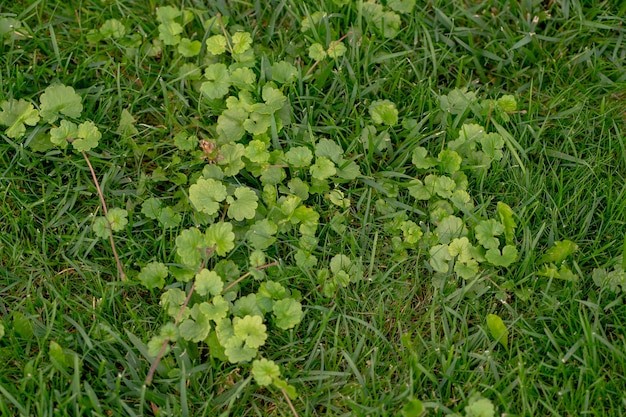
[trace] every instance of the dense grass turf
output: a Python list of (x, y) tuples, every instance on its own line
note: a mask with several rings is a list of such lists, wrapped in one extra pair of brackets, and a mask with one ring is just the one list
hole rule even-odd
[[(357, 159), (363, 176), (341, 187), (352, 203), (341, 234), (329, 224), (336, 212), (318, 196), (307, 201), (322, 214), (320, 253), (344, 253), (364, 261), (365, 279), (324, 298), (316, 279), (289, 265), (284, 275), (303, 296), (305, 319), (293, 330), (271, 334), (266, 351), (299, 393), (292, 410), (280, 391), (256, 386), (246, 366), (225, 364), (207, 355), (206, 346), (178, 348), (164, 359), (152, 385), (143, 384), (151, 364), (145, 344), (167, 319), (159, 304), (161, 292), (145, 290), (134, 278), (120, 282), (109, 245), (90, 230), (100, 202), (82, 155), (54, 149), (34, 149), (38, 127), (16, 142), (3, 134), (0, 143), (0, 320), (6, 331), (0, 342), (0, 415), (96, 415), (283, 416), (398, 415), (411, 398), (421, 399), (430, 415), (463, 414), (473, 394), (492, 400), (498, 415), (622, 415), (626, 405), (626, 309), (622, 295), (597, 286), (591, 278), (593, 268), (620, 265), (626, 224), (626, 9), (617, 2), (547, 1), (421, 1), (410, 15), (402, 17), (402, 31), (393, 39), (382, 38), (362, 17), (361, 2), (263, 1), (184, 2), (184, 7), (202, 9), (206, 18), (222, 13), (234, 27), (252, 32), (256, 50), (272, 60), (284, 59), (300, 67), (299, 79), (289, 91), (294, 121), (279, 137), (283, 148), (307, 142), (309, 135), (331, 138)], [(15, 97), (35, 101), (48, 85), (58, 82), (74, 87), (83, 98), (84, 112), (105, 133), (98, 148), (89, 153), (109, 205), (140, 213), (141, 202), (154, 195), (176, 205), (189, 188), (172, 180), (177, 173), (197, 174), (203, 167), (178, 155), (169, 132), (185, 127), (210, 136), (217, 110), (190, 93), (190, 82), (179, 77), (180, 56), (170, 53), (151, 58), (143, 46), (157, 37), (156, 2), (110, 1), (82, 2), (24, 1), (0, 5), (0, 16), (17, 18), (23, 26), (0, 38), (0, 102)], [(470, 189), (479, 213), (492, 212), (497, 201), (505, 201), (516, 212), (518, 262), (472, 281), (434, 279), (422, 251), (396, 252), (387, 225), (391, 218), (376, 207), (378, 198), (391, 195), (418, 222), (420, 208), (397, 185), (409, 175), (410, 154), (417, 145), (438, 151), (466, 119), (441, 116), (438, 97), (454, 88), (467, 88), (485, 99), (513, 93), (520, 109), (505, 126), (517, 143), (517, 158), (510, 152), (485, 175), (470, 179)], [(160, 228), (139, 215), (131, 215), (126, 230), (115, 238), (125, 270), (132, 271), (155, 259), (174, 263), (173, 244), (179, 230)], [(415, 135), (392, 129), (389, 148), (378, 153), (360, 141), (372, 100), (394, 101), (401, 120), (415, 119)], [(580, 247), (568, 264), (580, 278), (573, 282), (538, 275), (540, 256), (557, 240), (570, 239)], [(343, 36), (348, 50), (342, 59), (313, 66), (307, 50), (312, 42), (328, 43)], [(120, 19), (132, 32), (122, 40), (91, 42), (89, 32), (111, 18)], [(501, 316), (510, 331), (508, 350), (493, 339), (484, 319), (492, 313)], [(116, 134), (121, 109), (128, 109), (137, 120), (138, 136), (129, 141)], [(300, 32), (300, 22), (320, 10), (329, 16), (315, 31)], [(50, 353), (56, 343), (65, 349), (66, 364)], [(200, 20), (192, 22), (197, 40), (205, 36)], [(194, 221), (182, 209), (183, 223)]]

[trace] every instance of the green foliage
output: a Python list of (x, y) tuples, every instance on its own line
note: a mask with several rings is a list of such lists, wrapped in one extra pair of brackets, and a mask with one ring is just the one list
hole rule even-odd
[(493, 314), (489, 314), (486, 319), (489, 330), (492, 337), (506, 348), (508, 348), (508, 341), (509, 331), (501, 318), (497, 315)]

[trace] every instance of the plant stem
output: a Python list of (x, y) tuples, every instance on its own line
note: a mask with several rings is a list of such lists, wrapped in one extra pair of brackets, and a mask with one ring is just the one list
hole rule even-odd
[[(251, 274), (250, 272), (247, 272), (223, 289), (222, 293), (226, 292), (243, 280)], [(271, 263), (257, 267), (255, 268), (258, 270), (262, 270), (267, 268), (273, 266), (277, 265), (279, 263), (276, 261), (271, 262)]]
[[(108, 212), (105, 200), (98, 181), (97, 177), (88, 157), (86, 153), (83, 150), (82, 154), (88, 165), (96, 188), (99, 196), (103, 212), (106, 216)], [(121, 280), (125, 280), (125, 276), (121, 262), (117, 253), (112, 233), (109, 236), (110, 243), (116, 263), (119, 275)]]
[[(163, 342), (159, 351), (148, 373), (145, 381), (145, 385), (150, 385), (154, 376), (157, 367), (160, 361), (164, 354), (170, 339), (166, 338)], [(194, 291), (195, 287), (195, 281), (191, 286), (177, 316), (174, 324), (178, 325), (182, 317), (184, 311), (187, 306)]]
[(299, 416), (292, 403), (288, 395), (285, 390), (286, 389), (281, 388), (281, 390), (285, 398), (294, 417), (299, 417)]

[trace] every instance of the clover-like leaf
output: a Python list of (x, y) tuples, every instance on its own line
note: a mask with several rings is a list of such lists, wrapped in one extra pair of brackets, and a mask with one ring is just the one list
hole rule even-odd
[(291, 83), (295, 81), (298, 75), (298, 71), (296, 67), (288, 62), (284, 61), (279, 62), (275, 63), (271, 66), (272, 74), (272, 80), (278, 83), (283, 84), (287, 84)]
[(234, 335), (240, 338), (244, 341), (245, 347), (256, 349), (265, 344), (265, 340), (267, 339), (266, 327), (261, 316), (255, 315), (247, 315), (242, 318), (236, 317), (233, 320), (233, 327)]
[(327, 54), (324, 48), (321, 44), (317, 43), (314, 43), (309, 46), (308, 50), (310, 58), (316, 61), (321, 61), (326, 58)]
[(377, 100), (372, 103), (369, 108), (369, 112), (372, 119), (374, 123), (379, 124), (384, 124), (388, 126), (393, 126), (397, 123), (398, 119), (398, 111), (395, 104), (388, 100)]
[(328, 56), (334, 59), (338, 59), (340, 57), (344, 55), (347, 50), (347, 49), (343, 42), (338, 40), (330, 42), (329, 46), (326, 52)]
[(119, 208), (112, 208), (107, 213), (106, 217), (110, 224), (112, 231), (121, 231), (128, 222), (128, 213), (126, 210)]
[(78, 126), (77, 133), (77, 137), (72, 143), (73, 148), (77, 152), (85, 152), (90, 150), (98, 146), (98, 143), (102, 135), (95, 124), (91, 121), (87, 121), (82, 123)]
[(201, 49), (202, 45), (200, 41), (196, 40), (191, 40), (187, 38), (182, 38), (177, 48), (180, 54), (185, 57), (193, 57), (198, 55)]
[(108, 238), (111, 234), (111, 228), (109, 222), (106, 217), (102, 216), (97, 216), (94, 220), (93, 226), (92, 227), (96, 235), (101, 238)]
[(235, 199), (229, 196), (226, 201), (230, 204), (227, 213), (229, 217), (239, 221), (246, 219), (252, 219), (255, 217), (258, 198), (255, 192), (251, 189), (244, 186), (236, 188), (234, 192)]
[(437, 159), (440, 165), (441, 169), (445, 172), (449, 174), (453, 174), (459, 170), (461, 165), (462, 159), (460, 155), (456, 151), (444, 149), (439, 154)]
[(485, 255), (486, 260), (493, 265), (507, 267), (511, 265), (517, 258), (518, 251), (513, 245), (507, 245), (502, 249), (502, 253), (498, 248), (493, 248), (488, 250)]
[(220, 295), (215, 296), (210, 304), (205, 302), (200, 304), (200, 308), (203, 313), (211, 320), (217, 323), (227, 316), (230, 309), (229, 303)]
[(199, 264), (205, 255), (207, 248), (211, 246), (207, 243), (206, 236), (201, 233), (197, 228), (193, 227), (182, 231), (175, 241), (177, 249), (177, 254), (180, 256), (181, 260), (185, 265), (194, 266)]
[(11, 98), (10, 100), (2, 102), (1, 106), (2, 110), (0, 113), (0, 123), (8, 127), (5, 133), (9, 137), (15, 139), (22, 137), (26, 131), (25, 125), (33, 126), (37, 124), (40, 119), (39, 112), (35, 110), (32, 104), (22, 99), (16, 100)]
[(325, 138), (321, 138), (315, 146), (315, 153), (316, 157), (323, 157), (327, 158), (335, 163), (339, 163), (341, 160), (344, 152), (342, 147), (334, 141)]
[(312, 177), (318, 180), (323, 181), (332, 176), (336, 174), (337, 171), (333, 162), (329, 159), (325, 157), (318, 157), (313, 165), (310, 166), (309, 170)]
[(277, 327), (286, 330), (292, 328), (301, 322), (303, 316), (302, 305), (297, 301), (291, 298), (284, 298), (273, 303), (273, 311)]
[(206, 269), (202, 269), (195, 277), (195, 291), (201, 296), (205, 296), (209, 294), (215, 296), (221, 294), (224, 284), (221, 277), (214, 271), (210, 271)]
[(168, 275), (169, 272), (167, 267), (163, 263), (157, 262), (153, 262), (144, 266), (141, 270), (137, 277), (142, 284), (149, 289), (157, 288), (161, 289), (165, 284), (165, 279)]
[(208, 81), (203, 82), (200, 88), (201, 92), (211, 99), (219, 99), (228, 93), (229, 88), (231, 84), (230, 77), (227, 67), (221, 63), (215, 63), (217, 64), (212, 64), (206, 67), (204, 76)]
[(412, 153), (412, 163), (419, 169), (428, 169), (435, 166), (437, 162), (433, 157), (427, 157), (428, 152), (426, 148), (420, 146), (415, 148)]
[(235, 236), (232, 230), (233, 228), (231, 223), (225, 222), (218, 222), (210, 225), (206, 232), (206, 241), (209, 247), (213, 247), (216, 253), (220, 256), (224, 256), (235, 247), (234, 242)]
[(183, 29), (182, 25), (174, 20), (183, 14), (176, 8), (169, 6), (157, 8), (156, 12), (158, 21), (162, 23), (158, 26), (159, 32), (159, 39), (161, 39), (165, 45), (177, 45), (180, 41), (180, 34), (182, 33)]
[(262, 358), (263, 359), (253, 361), (252, 366), (251, 372), (256, 382), (261, 386), (268, 386), (272, 384), (274, 380), (280, 378), (281, 374), (279, 366), (274, 363), (273, 361)]
[(184, 339), (197, 343), (206, 339), (211, 331), (211, 325), (208, 317), (203, 313), (198, 304), (196, 304), (191, 310), (191, 314), (192, 318), (188, 318), (182, 321), (179, 326), (179, 335)]
[(250, 32), (236, 32), (232, 37), (232, 50), (233, 54), (242, 54), (249, 50), (252, 44), (252, 38)]
[(209, 215), (212, 215), (218, 212), (220, 206), (219, 203), (225, 199), (227, 195), (226, 188), (221, 182), (210, 178), (209, 179), (201, 178), (189, 188), (189, 198), (195, 209)]
[(290, 165), (297, 168), (306, 167), (310, 165), (313, 157), (313, 154), (310, 149), (302, 146), (290, 148), (285, 154), (286, 161)]
[(82, 99), (75, 91), (72, 87), (59, 84), (47, 87), (44, 92), (40, 97), (40, 115), (47, 123), (54, 123), (58, 118), (60, 114), (73, 118), (79, 118), (83, 110)]
[(205, 42), (207, 49), (207, 51), (214, 55), (219, 55), (225, 52), (227, 44), (226, 38), (222, 35), (214, 35), (207, 38)]
[(99, 30), (100, 34), (105, 38), (109, 38), (116, 39), (122, 38), (126, 33), (126, 28), (123, 23), (118, 20), (113, 18), (114, 19), (109, 19), (105, 21), (102, 25)]
[(253, 224), (248, 230), (246, 236), (253, 248), (260, 250), (264, 250), (273, 244), (276, 240), (275, 234), (277, 233), (278, 228), (275, 223), (268, 219), (262, 219)]
[(463, 220), (458, 217), (452, 215), (444, 218), (440, 221), (437, 227), (437, 234), (440, 243), (444, 244), (448, 244), (455, 238), (465, 236), (467, 235), (468, 231), (464, 224)]
[(558, 264), (562, 262), (569, 256), (575, 252), (578, 248), (578, 245), (573, 242), (569, 240), (565, 240), (561, 241), (556, 241), (552, 247), (546, 251), (543, 255), (539, 260), (540, 263), (553, 263)]
[(451, 254), (450, 256), (448, 245), (440, 244), (434, 246), (429, 249), (430, 258), (429, 263), (434, 270), (438, 272), (447, 273), (449, 270), (449, 262), (452, 258)]
[(59, 127), (54, 127), (50, 129), (50, 141), (54, 144), (62, 148), (62, 149), (66, 148), (69, 142), (78, 136), (78, 129), (77, 125), (73, 123), (66, 120), (61, 120)]
[(233, 86), (241, 90), (253, 90), (256, 85), (256, 75), (250, 68), (244, 67), (240, 67), (242, 68), (237, 68), (230, 73), (230, 81)]
[(501, 235), (504, 231), (504, 226), (500, 223), (492, 219), (487, 220), (479, 222), (475, 229), (475, 234), (476, 238), (482, 246), (486, 249), (497, 249), (500, 245), (500, 241), (495, 237)]

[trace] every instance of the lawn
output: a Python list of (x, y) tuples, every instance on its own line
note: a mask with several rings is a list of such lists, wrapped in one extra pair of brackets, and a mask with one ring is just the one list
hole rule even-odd
[(626, 415), (626, 190), (626, 2), (567, 0), (534, 1), (294, 0), (73, 1), (39, 0), (0, 3), (0, 415), (13, 416), (531, 416)]

